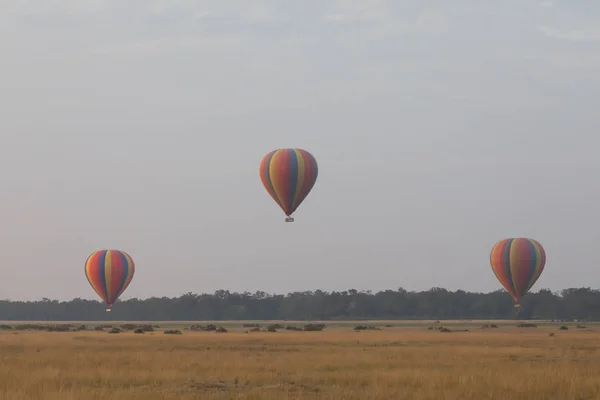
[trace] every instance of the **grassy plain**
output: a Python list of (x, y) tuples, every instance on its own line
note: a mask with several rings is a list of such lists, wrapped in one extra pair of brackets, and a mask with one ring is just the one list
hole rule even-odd
[(183, 335), (166, 335), (161, 331), (136, 334), (129, 332), (114, 334), (97, 331), (62, 332), (6, 331), (0, 333), (0, 400), (114, 400), (319, 399), (391, 399), (482, 400), (486, 399), (537, 400), (600, 399), (600, 326), (568, 324), (570, 330), (559, 330), (556, 324), (545, 324), (535, 328), (516, 328), (514, 321), (497, 322), (499, 329), (481, 329), (482, 321), (443, 323), (468, 328), (469, 332), (442, 332), (427, 329), (427, 324), (413, 322), (404, 324), (398, 321), (378, 322), (382, 330), (354, 332), (352, 327), (365, 321), (326, 327), (324, 332), (246, 332), (240, 322), (216, 323), (228, 327), (228, 333), (182, 331)]

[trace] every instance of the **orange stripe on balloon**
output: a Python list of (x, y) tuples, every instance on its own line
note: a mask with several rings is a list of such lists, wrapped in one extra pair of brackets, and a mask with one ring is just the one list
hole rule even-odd
[(122, 281), (123, 276), (126, 272), (126, 267), (123, 262), (123, 259), (119, 251), (111, 250), (111, 277), (110, 282), (106, 282), (108, 286), (110, 283), (110, 288), (111, 298), (109, 298), (109, 303), (112, 304), (117, 298), (119, 294), (120, 285)]
[(270, 158), (268, 165), (268, 174), (275, 197), (274, 198), (277, 204), (285, 211), (285, 207), (283, 202), (279, 195), (279, 191), (277, 187), (277, 179), (279, 172), (276, 168), (277, 163), (277, 159), (281, 156), (282, 152), (279, 148), (278, 150), (275, 150)]
[(92, 254), (88, 259), (86, 266), (86, 275), (91, 285), (95, 292), (99, 295), (102, 300), (107, 301), (101, 279), (100, 274), (99, 261), (102, 251), (97, 251)]
[(532, 275), (529, 279), (527, 290), (528, 290), (535, 284), (537, 280), (540, 276), (543, 271), (545, 264), (545, 251), (539, 242), (531, 238), (530, 241), (536, 249), (536, 267)]
[(513, 286), (506, 272), (508, 266), (509, 260), (504, 258), (504, 254), (506, 250), (506, 246), (508, 245), (509, 239), (504, 239), (500, 241), (493, 247), (490, 258), (490, 262), (494, 273), (499, 281), (502, 285), (513, 298), (517, 295), (514, 292)]
[(296, 202), (294, 212), (306, 198), (312, 189), (316, 181), (315, 176), (315, 172), (317, 168), (316, 161), (306, 150), (298, 149), (304, 161), (304, 182), (301, 189), (301, 192)]
[(279, 200), (276, 193), (273, 188), (269, 171), (270, 165), (271, 157), (276, 151), (274, 150), (267, 154), (262, 160), (260, 166), (260, 177), (264, 187), (275, 202), (279, 204)]
[(291, 193), (290, 178), (290, 157), (288, 149), (284, 149), (278, 151), (272, 158), (270, 169), (270, 174), (274, 189), (275, 189), (281, 207), (288, 216), (290, 213), (290, 197)]
[(513, 241), (513, 245), (516, 249), (516, 256), (514, 262), (514, 266), (512, 265), (513, 261), (511, 258), (511, 268), (513, 268), (513, 282), (515, 287), (515, 291), (518, 297), (522, 297), (526, 291), (529, 278), (530, 268), (532, 260), (531, 257), (531, 253), (529, 245), (526, 239), (518, 238)]
[(127, 260), (128, 265), (125, 271), (126, 274), (127, 272), (127, 278), (117, 297), (119, 297), (125, 290), (128, 287), (132, 280), (134, 276), (135, 272), (135, 265), (132, 259), (129, 255), (129, 254), (123, 251), (121, 253), (124, 255)]

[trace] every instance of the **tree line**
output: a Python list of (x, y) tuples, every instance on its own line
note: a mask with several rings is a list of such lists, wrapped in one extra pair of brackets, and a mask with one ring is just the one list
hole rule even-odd
[(583, 320), (600, 320), (600, 291), (587, 288), (573, 288), (555, 292), (545, 289), (526, 295), (521, 301), (521, 307), (516, 309), (510, 295), (503, 290), (486, 293), (467, 292), (462, 290), (452, 291), (437, 287), (426, 291), (387, 290), (378, 292), (350, 290), (329, 292), (320, 290), (288, 293), (287, 295), (265, 293), (261, 291), (254, 293), (241, 293), (219, 290), (212, 294), (201, 294), (187, 293), (175, 298), (155, 297), (141, 300), (136, 298), (115, 302), (111, 313), (105, 312), (105, 306), (97, 301), (76, 298), (70, 301), (58, 301), (45, 298), (40, 301), (0, 301), (0, 320), (17, 321), (169, 321), (188, 320), (192, 321), (209, 320), (292, 320), (311, 321), (324, 320), (405, 319), (526, 319)]

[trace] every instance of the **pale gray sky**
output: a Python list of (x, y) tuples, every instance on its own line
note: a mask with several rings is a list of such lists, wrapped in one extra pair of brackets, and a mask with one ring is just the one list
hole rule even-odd
[[(533, 1), (441, 0), (305, 0), (301, 1), (247, 0), (7, 0), (0, 3), (0, 167), (3, 191), (0, 212), (0, 299), (97, 298), (82, 272), (84, 261), (93, 250), (112, 248), (127, 250), (137, 264), (135, 279), (121, 298), (176, 295), (221, 289), (278, 291), (406, 288), (417, 291), (435, 286), (483, 291), (501, 288), (488, 264), (490, 248), (504, 237), (523, 236), (537, 238), (547, 251), (547, 267), (533, 289), (600, 285), (598, 216), (600, 159), (600, 3), (596, 0)], [(265, 153), (279, 147), (302, 147), (318, 158), (319, 179), (291, 225), (263, 187), (257, 169)]]

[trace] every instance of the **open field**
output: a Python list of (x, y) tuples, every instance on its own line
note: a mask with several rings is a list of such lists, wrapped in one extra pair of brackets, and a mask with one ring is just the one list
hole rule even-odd
[(577, 328), (575, 323), (568, 324), (569, 330), (559, 330), (556, 324), (541, 325), (536, 328), (516, 328), (514, 321), (495, 322), (501, 327), (496, 329), (480, 329), (482, 321), (463, 321), (443, 322), (445, 326), (470, 325), (468, 332), (443, 332), (428, 329), (426, 324), (410, 321), (404, 327), (401, 321), (377, 321), (382, 330), (354, 332), (351, 328), (358, 324), (375, 325), (371, 322), (326, 323), (328, 327), (322, 332), (246, 332), (239, 321), (229, 321), (232, 326), (228, 333), (182, 331), (183, 335), (166, 335), (161, 330), (134, 335), (131, 331), (115, 334), (100, 331), (52, 332), (6, 330), (0, 333), (0, 398), (4, 400), (26, 400), (35, 399), (62, 400), (247, 399), (508, 399), (537, 400), (600, 399), (600, 326), (591, 324)]
[[(0, 325), (37, 324), (70, 324), (77, 325), (82, 324), (90, 326), (105, 324), (118, 325), (127, 323), (134, 324), (147, 324), (158, 325), (164, 328), (183, 328), (195, 324), (214, 324), (229, 328), (240, 328), (245, 324), (259, 324), (265, 326), (271, 324), (294, 325), (301, 326), (308, 323), (324, 324), (331, 328), (343, 327), (350, 328), (360, 324), (365, 325), (372, 325), (380, 327), (426, 327), (437, 321), (418, 319), (416, 320), (348, 320), (330, 321), (312, 320), (309, 322), (305, 321), (285, 320), (234, 320), (212, 321), (197, 320), (189, 321), (16, 321), (0, 320)], [(505, 320), (442, 320), (443, 326), (448, 326), (470, 328), (478, 328), (485, 324), (493, 323), (501, 325), (505, 327), (514, 327), (517, 322), (529, 322), (527, 321)], [(565, 324), (565, 322), (545, 320), (528, 321), (541, 326), (559, 326)], [(586, 325), (596, 326), (600, 329), (600, 322), (585, 322)]]

